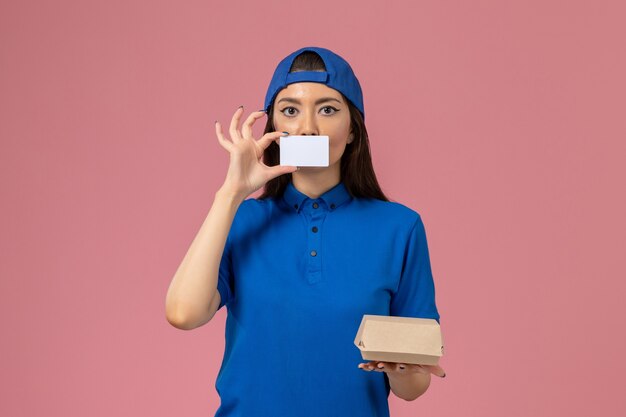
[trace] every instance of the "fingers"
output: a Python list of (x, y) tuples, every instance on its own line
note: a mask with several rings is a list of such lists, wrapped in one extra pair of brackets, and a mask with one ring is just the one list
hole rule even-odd
[(289, 134), (285, 132), (269, 132), (260, 138), (257, 142), (261, 148), (261, 149), (265, 150), (270, 144), (270, 143), (274, 141), (282, 136), (286, 136)]
[(384, 362), (370, 361), (371, 362), (363, 363), (359, 363), (358, 367), (366, 371), (384, 372), (385, 370), (389, 371), (390, 369), (391, 368), (387, 367), (388, 363)]
[(243, 124), (242, 129), (242, 137), (245, 139), (252, 139), (253, 132), (252, 131), (252, 126), (256, 120), (264, 116), (266, 112), (262, 111), (258, 111), (250, 114)]
[(270, 173), (270, 177), (268, 181), (281, 175), (291, 173), (297, 171), (299, 168), (295, 166), (283, 166), (278, 165), (270, 167), (268, 169)]
[(370, 361), (370, 362), (359, 364), (359, 368), (363, 369), (367, 371), (382, 372), (386, 372), (393, 371), (393, 363), (373, 361)]
[(389, 362), (372, 361), (365, 363), (360, 363), (357, 367), (369, 372), (373, 371), (378, 372), (417, 373), (428, 375), (432, 373), (439, 377), (445, 377), (445, 371), (437, 365), (435, 366), (426, 365), (408, 364)]
[(252, 137), (252, 131), (251, 127), (256, 119), (261, 117), (266, 113), (262, 111), (255, 112), (250, 115), (245, 122), (243, 128), (243, 132), (239, 132), (239, 122), (244, 112), (243, 106), (239, 106), (232, 117), (229, 129), (229, 133), (232, 141), (228, 141), (224, 136), (221, 130), (221, 124), (216, 121), (216, 134), (221, 145), (230, 151), (232, 142), (236, 143), (242, 139)]
[(430, 372), (437, 376), (442, 378), (446, 376), (446, 372), (445, 371), (441, 366), (437, 365), (424, 365), (428, 370)]
[(225, 138), (222, 132), (221, 128), (221, 124), (217, 121), (215, 121), (215, 127), (216, 135), (221, 146), (225, 148), (226, 150), (230, 152), (232, 148), (232, 143)]
[(421, 373), (426, 375), (430, 375), (430, 370), (421, 365), (411, 365), (411, 368), (412, 366), (414, 372)]
[(240, 106), (235, 112), (231, 120), (229, 131), (232, 140), (236, 143), (243, 138), (238, 129), (240, 119), (243, 113), (243, 106)]

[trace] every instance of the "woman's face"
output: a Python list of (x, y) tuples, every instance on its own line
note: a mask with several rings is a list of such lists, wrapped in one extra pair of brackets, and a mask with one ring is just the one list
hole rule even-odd
[(329, 167), (335, 164), (341, 159), (346, 145), (354, 140), (351, 130), (350, 121), (350, 112), (347, 104), (339, 92), (320, 83), (312, 82), (301, 82), (290, 84), (279, 92), (274, 101), (273, 122), (276, 131), (285, 131), (292, 135), (329, 135)]

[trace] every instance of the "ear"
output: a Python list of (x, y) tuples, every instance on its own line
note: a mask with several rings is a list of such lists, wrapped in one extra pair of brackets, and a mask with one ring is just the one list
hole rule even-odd
[(348, 137), (347, 142), (348, 144), (352, 142), (354, 139), (354, 134), (351, 132)]

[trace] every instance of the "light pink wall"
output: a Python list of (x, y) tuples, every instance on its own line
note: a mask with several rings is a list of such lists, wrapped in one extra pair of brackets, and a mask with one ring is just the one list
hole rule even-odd
[(0, 7), (0, 184), (2, 191), (0, 286), (2, 322), (0, 416), (212, 416), (219, 403), (214, 383), (223, 353), (225, 309), (208, 325), (187, 333), (171, 327), (164, 318), (164, 298), (171, 279), (225, 177), (229, 157), (214, 137), (213, 120), (227, 121), (240, 103), (247, 112), (260, 109), (274, 67), (287, 53), (306, 45), (324, 46), (341, 54), (351, 63), (362, 84), (375, 168), (385, 193), (421, 213), (426, 225), (447, 353), (441, 363), (449, 376), (434, 379), (428, 392), (414, 403), (391, 398), (392, 416), (452, 416), (481, 417), (626, 415), (626, 396), (622, 393), (626, 346), (624, 331), (625, 159), (626, 154), (624, 9), (623, 2), (539, 1), (390, 1), (368, 4), (358, 1), (271, 2), (65, 1), (5, 1)]

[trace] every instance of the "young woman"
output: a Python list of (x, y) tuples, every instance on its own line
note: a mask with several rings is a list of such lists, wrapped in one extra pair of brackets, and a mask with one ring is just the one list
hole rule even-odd
[[(214, 204), (173, 279), (166, 298), (167, 320), (180, 329), (192, 329), (207, 323), (221, 306), (227, 306), (225, 353), (215, 386), (222, 401), (215, 417), (254, 416), (324, 417), (329, 416), (389, 416), (388, 392), (410, 401), (427, 391), (432, 375), (445, 376), (442, 367), (384, 362), (363, 362), (353, 341), (364, 314), (430, 318), (439, 321), (424, 225), (418, 212), (386, 198), (379, 186), (371, 162), (361, 87), (348, 62), (327, 48), (305, 47), (290, 54), (278, 64), (267, 91), (264, 109), (250, 114), (240, 126), (244, 110), (242, 105), (234, 112), (226, 138), (220, 123), (215, 121), (218, 143), (230, 154), (230, 163), (224, 184), (215, 194)], [(278, 165), (280, 136), (289, 135), (329, 135), (329, 167), (294, 167)], [(263, 137), (255, 139), (251, 128), (256, 120), (268, 116)], [(258, 199), (246, 198), (263, 186), (265, 191)]]

